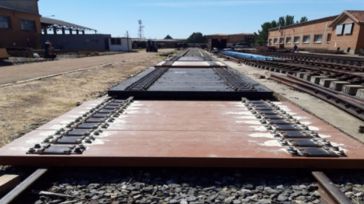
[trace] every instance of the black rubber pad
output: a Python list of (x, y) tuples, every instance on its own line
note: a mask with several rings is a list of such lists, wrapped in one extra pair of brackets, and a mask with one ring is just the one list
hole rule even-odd
[(86, 136), (90, 135), (90, 133), (94, 130), (92, 129), (73, 129), (71, 130), (64, 135), (67, 136)]
[(292, 139), (288, 141), (294, 146), (299, 147), (319, 147), (323, 146), (310, 139)]
[(79, 144), (83, 141), (81, 140), (85, 137), (75, 137), (71, 136), (73, 137), (62, 137), (58, 139), (55, 143), (56, 144)]
[(88, 123), (102, 123), (106, 121), (106, 118), (96, 118), (90, 117), (92, 118), (89, 118), (85, 121)]
[(303, 148), (298, 148), (303, 155), (303, 156), (312, 157), (336, 157), (340, 156), (334, 153), (334, 152), (317, 147), (301, 147)]
[(286, 125), (287, 124), (280, 125), (282, 124), (277, 124), (273, 126), (275, 130), (281, 131), (281, 130), (285, 131), (292, 130), (300, 130), (302, 129), (294, 125), (290, 124)]
[(311, 135), (301, 131), (281, 131), (280, 133), (283, 137), (288, 139), (291, 138), (312, 138), (312, 136)]
[(51, 145), (41, 152), (41, 154), (50, 154), (65, 155), (65, 154), (67, 155), (72, 153), (72, 151), (75, 146), (73, 145)]
[(114, 112), (116, 110), (114, 109), (103, 109), (105, 108), (99, 110), (96, 112), (101, 113), (109, 113), (110, 114)]
[(97, 129), (100, 125), (102, 123), (82, 123), (75, 128), (79, 129)]

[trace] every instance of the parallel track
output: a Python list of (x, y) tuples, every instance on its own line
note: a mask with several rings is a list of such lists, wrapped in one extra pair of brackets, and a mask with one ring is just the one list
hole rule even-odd
[(274, 61), (262, 61), (231, 58), (233, 57), (221, 56), (228, 59), (262, 69), (268, 70), (272, 72), (277, 72), (282, 74), (272, 74), (270, 78), (296, 89), (313, 95), (345, 111), (362, 120), (364, 120), (364, 101), (356, 97), (345, 95), (337, 91), (314, 84), (295, 77), (294, 75), (298, 73), (307, 73), (311, 75), (324, 75), (328, 78), (336, 78), (340, 80), (351, 82), (351, 84), (364, 84), (364, 72), (352, 72), (349, 70), (342, 70), (339, 68), (318, 67), (314, 66), (299, 65), (291, 63)]

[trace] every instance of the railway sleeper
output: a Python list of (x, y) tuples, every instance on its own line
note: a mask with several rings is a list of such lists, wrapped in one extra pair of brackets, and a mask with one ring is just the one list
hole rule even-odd
[(124, 100), (114, 99), (108, 99), (99, 105), (89, 111), (82, 116), (73, 121), (66, 126), (66, 128), (62, 128), (55, 133), (55, 134), (48, 137), (41, 143), (36, 145), (28, 150), (27, 154), (65, 155), (76, 154), (82, 154), (86, 149), (85, 144), (91, 144), (95, 139), (99, 135), (106, 129), (110, 126), (108, 125), (113, 122), (115, 117), (118, 117), (126, 108), (133, 100), (132, 96), (129, 98)]
[(241, 100), (253, 114), (267, 129), (273, 133), (276, 138), (278, 138), (281, 144), (287, 147), (287, 151), (290, 152), (293, 156), (316, 157), (346, 157), (345, 152), (338, 146), (333, 144), (326, 139), (320, 136), (317, 132), (312, 130), (307, 126), (303, 124), (297, 119), (289, 113), (277, 105), (269, 101), (250, 101), (244, 98)]

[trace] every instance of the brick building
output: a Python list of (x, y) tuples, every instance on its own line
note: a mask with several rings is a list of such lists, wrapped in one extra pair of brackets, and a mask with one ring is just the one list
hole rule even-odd
[(345, 11), (339, 15), (327, 17), (293, 25), (282, 27), (273, 28), (269, 30), (268, 43), (269, 46), (273, 46), (279, 48), (293, 48), (296, 44), (300, 49), (322, 51), (326, 50), (333, 51), (339, 51), (352, 54), (364, 54), (364, 11), (358, 11), (348, 10), (350, 11)]
[(0, 48), (40, 48), (40, 36), (41, 30), (40, 17), (38, 9), (38, 0), (0, 0)]
[(249, 47), (254, 41), (254, 34), (248, 33), (240, 33), (238, 34), (220, 34), (206, 35), (205, 37), (207, 38), (208, 44), (208, 49), (216, 48), (221, 49), (229, 47), (233, 47), (237, 45), (242, 46)]

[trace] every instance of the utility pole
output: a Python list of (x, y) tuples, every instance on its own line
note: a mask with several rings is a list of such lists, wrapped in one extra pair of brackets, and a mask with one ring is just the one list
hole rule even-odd
[(129, 52), (130, 51), (129, 40), (129, 33), (130, 32), (126, 31), (126, 35), (127, 45), (127, 51)]
[(142, 22), (142, 20), (138, 20), (139, 27), (138, 32), (140, 40), (141, 39), (143, 38), (144, 26)]

